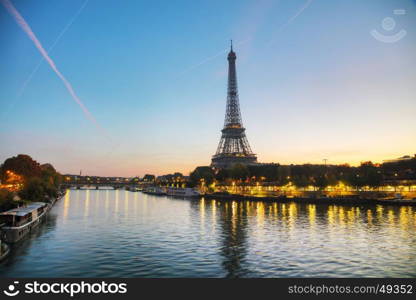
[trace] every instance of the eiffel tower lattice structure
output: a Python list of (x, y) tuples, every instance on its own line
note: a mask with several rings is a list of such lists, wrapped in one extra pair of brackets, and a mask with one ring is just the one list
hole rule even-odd
[(245, 133), (245, 128), (243, 127), (239, 103), (236, 70), (236, 55), (232, 47), (232, 41), (231, 43), (231, 49), (228, 55), (228, 80), (227, 101), (224, 127), (222, 130), (222, 135), (216, 152), (212, 159), (211, 166), (217, 168), (227, 168), (237, 163), (248, 165), (257, 163), (257, 158), (251, 149)]

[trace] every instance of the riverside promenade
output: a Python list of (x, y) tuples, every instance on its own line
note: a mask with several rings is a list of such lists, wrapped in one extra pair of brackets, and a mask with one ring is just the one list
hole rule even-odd
[(336, 196), (314, 197), (306, 197), (284, 196), (261, 196), (245, 195), (235, 194), (215, 193), (210, 194), (204, 194), (201, 196), (207, 199), (226, 200), (242, 200), (279, 202), (283, 203), (292, 202), (306, 203), (317, 204), (337, 204), (341, 205), (345, 204), (356, 205), (385, 205), (408, 206), (416, 206), (416, 199), (404, 199), (386, 198), (382, 199), (372, 198), (365, 198), (358, 196)]

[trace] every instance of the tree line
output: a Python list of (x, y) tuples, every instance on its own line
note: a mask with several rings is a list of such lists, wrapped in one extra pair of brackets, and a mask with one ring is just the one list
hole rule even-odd
[(59, 188), (62, 181), (62, 177), (51, 164), (47, 163), (42, 165), (33, 159), (28, 155), (20, 154), (16, 156), (6, 159), (0, 167), (0, 178), (1, 182), (0, 195), (0, 210), (6, 210), (26, 202), (38, 201), (47, 202), (58, 196)]
[(258, 182), (265, 183), (270, 183), (279, 186), (284, 186), (290, 182), (298, 188), (304, 188), (311, 186), (321, 189), (341, 183), (345, 185), (357, 188), (367, 186), (374, 188), (381, 186), (388, 180), (392, 184), (401, 180), (416, 180), (416, 158), (394, 162), (388, 162), (381, 164), (375, 164), (370, 161), (361, 163), (360, 166), (355, 167), (347, 164), (337, 165), (321, 165), (313, 164), (291, 165), (269, 164), (246, 165), (236, 164), (230, 168), (220, 169), (214, 169), (208, 166), (199, 166), (190, 173), (189, 182), (191, 186), (196, 186), (202, 183), (209, 185), (215, 182), (222, 184), (229, 184), (232, 182), (239, 184), (253, 184)]

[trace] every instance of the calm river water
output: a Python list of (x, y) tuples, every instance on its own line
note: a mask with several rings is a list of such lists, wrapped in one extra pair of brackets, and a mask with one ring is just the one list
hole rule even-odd
[(0, 277), (219, 277), (416, 277), (416, 209), (411, 207), (316, 205), (312, 204), (276, 203), (248, 201), (188, 200), (148, 195), (120, 190), (70, 190), (53, 208), (44, 224), (12, 250), (11, 257), (0, 265)]

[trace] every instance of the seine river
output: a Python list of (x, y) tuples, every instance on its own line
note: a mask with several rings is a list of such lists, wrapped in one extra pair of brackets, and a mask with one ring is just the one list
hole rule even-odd
[(317, 205), (312, 204), (276, 203), (249, 201), (224, 201), (197, 199), (189, 200), (147, 195), (120, 190), (70, 190), (52, 209), (45, 223), (11, 251), (11, 256), (0, 265), (0, 277), (416, 277), (416, 209), (411, 207)]

